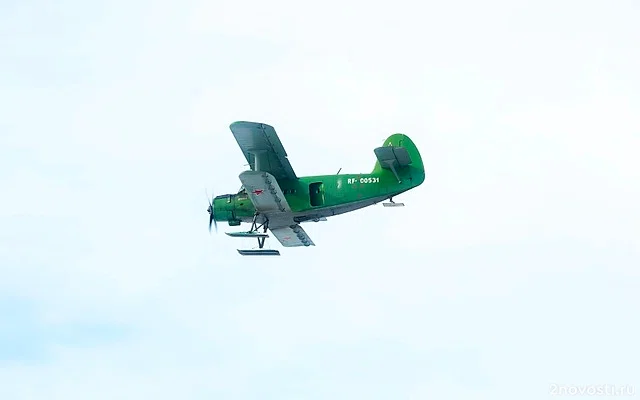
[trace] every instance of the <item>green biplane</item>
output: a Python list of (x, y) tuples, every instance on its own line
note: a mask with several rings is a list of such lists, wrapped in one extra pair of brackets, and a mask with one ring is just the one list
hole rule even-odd
[(326, 221), (327, 217), (342, 214), (375, 204), (388, 199), (385, 207), (405, 206), (403, 203), (394, 203), (393, 197), (418, 186), (425, 180), (425, 172), (420, 153), (411, 139), (403, 134), (393, 134), (386, 139), (382, 146), (373, 149), (377, 160), (371, 173), (325, 175), (298, 177), (291, 166), (286, 153), (273, 127), (262, 123), (238, 121), (231, 124), (230, 128), (251, 169), (239, 175), (242, 187), (238, 193), (217, 196), (209, 201), (208, 213), (210, 214), (209, 231), (213, 222), (217, 232), (217, 222), (226, 221), (231, 226), (239, 226), (242, 222), (251, 224), (250, 230), (243, 232), (226, 232), (230, 237), (253, 238), (258, 240), (258, 249), (237, 251), (242, 255), (280, 255), (278, 250), (264, 249), (268, 229), (276, 237), (283, 247), (310, 246), (315, 245), (300, 225), (304, 222)]

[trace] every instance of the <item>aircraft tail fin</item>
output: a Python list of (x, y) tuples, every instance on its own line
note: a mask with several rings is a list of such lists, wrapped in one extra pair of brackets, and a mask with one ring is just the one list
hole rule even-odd
[(425, 180), (425, 171), (422, 159), (419, 151), (413, 141), (406, 135), (397, 133), (390, 136), (386, 139), (383, 145), (374, 149), (377, 160), (372, 173), (375, 174), (392, 174), (400, 182), (407, 180), (411, 181), (413, 186), (418, 186)]

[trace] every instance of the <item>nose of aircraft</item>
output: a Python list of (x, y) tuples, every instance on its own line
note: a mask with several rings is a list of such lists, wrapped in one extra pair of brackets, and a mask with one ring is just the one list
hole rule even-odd
[(230, 221), (234, 220), (234, 195), (230, 194), (227, 195), (223, 195), (217, 196), (213, 198), (209, 201), (209, 205), (207, 211), (209, 214), (209, 229), (211, 232), (211, 226), (214, 225), (217, 232), (217, 221)]

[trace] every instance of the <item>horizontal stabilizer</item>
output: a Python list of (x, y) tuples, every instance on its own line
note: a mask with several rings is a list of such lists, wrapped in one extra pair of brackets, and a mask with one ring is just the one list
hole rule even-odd
[(387, 169), (400, 168), (410, 165), (412, 161), (408, 151), (405, 147), (395, 146), (385, 146), (374, 149), (375, 154), (382, 167)]
[(225, 232), (228, 236), (235, 237), (256, 238), (267, 238), (270, 236), (266, 234), (253, 231), (248, 231), (250, 232)]
[(280, 254), (278, 250), (266, 249), (246, 250), (242, 250), (238, 249), (239, 254), (247, 256), (248, 255), (252, 255), (256, 256), (263, 255), (272, 255), (279, 256)]

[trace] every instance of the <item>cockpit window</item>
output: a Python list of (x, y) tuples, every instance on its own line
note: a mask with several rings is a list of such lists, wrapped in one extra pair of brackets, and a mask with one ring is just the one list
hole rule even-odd
[(248, 197), (246, 189), (244, 188), (245, 187), (241, 188), (237, 195), (239, 201), (240, 200), (246, 200)]

